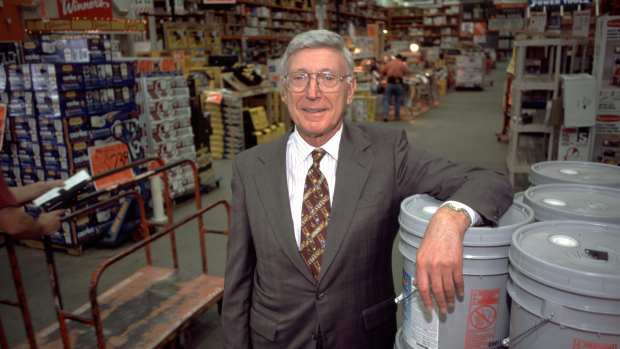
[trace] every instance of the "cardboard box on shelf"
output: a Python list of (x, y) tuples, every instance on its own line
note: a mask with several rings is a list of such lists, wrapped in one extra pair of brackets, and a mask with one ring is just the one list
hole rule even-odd
[(597, 21), (594, 53), (593, 74), (597, 81), (599, 91), (598, 106), (597, 114), (601, 115), (620, 115), (620, 16), (600, 16)]

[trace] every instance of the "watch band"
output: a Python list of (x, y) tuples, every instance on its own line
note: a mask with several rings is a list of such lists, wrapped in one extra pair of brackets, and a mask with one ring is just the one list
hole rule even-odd
[(474, 222), (474, 218), (472, 217), (470, 213), (467, 209), (460, 205), (454, 204), (456, 203), (449, 201), (445, 201), (440, 207), (445, 208), (447, 208), (453, 211), (463, 213), (469, 220), (469, 225), (472, 226)]

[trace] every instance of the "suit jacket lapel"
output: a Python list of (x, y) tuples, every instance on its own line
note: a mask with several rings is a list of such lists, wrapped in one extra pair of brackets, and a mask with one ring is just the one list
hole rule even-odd
[(370, 142), (358, 128), (349, 126), (345, 123), (339, 150), (334, 197), (327, 232), (327, 242), (325, 252), (322, 258), (320, 280), (324, 279), (340, 248), (347, 235), (357, 204), (358, 199), (366, 182), (371, 167), (372, 155), (368, 149)]
[(288, 132), (284, 137), (264, 147), (264, 151), (259, 154), (258, 159), (259, 164), (255, 178), (257, 188), (276, 239), (284, 251), (295, 267), (311, 282), (316, 282), (302, 258), (299, 252), (294, 235), (294, 227), (290, 207), (287, 184), (286, 173), (286, 146), (289, 134)]

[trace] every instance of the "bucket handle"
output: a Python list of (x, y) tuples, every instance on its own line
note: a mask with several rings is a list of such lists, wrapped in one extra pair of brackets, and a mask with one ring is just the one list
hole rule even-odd
[(549, 322), (553, 319), (554, 315), (552, 312), (549, 316), (543, 319), (535, 324), (531, 327), (524, 331), (516, 335), (511, 337), (507, 337), (501, 340), (501, 343), (490, 348), (494, 349), (498, 349), (502, 347), (510, 347), (513, 342), (516, 342), (532, 333)]
[(403, 302), (409, 298), (413, 295), (418, 292), (418, 290), (415, 286), (411, 285), (412, 289), (411, 291), (406, 294), (405, 293), (404, 291), (397, 296), (394, 300), (395, 305), (396, 304), (399, 304)]

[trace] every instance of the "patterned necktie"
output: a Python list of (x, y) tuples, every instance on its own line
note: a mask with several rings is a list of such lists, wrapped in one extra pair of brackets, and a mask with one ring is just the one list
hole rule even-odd
[(322, 149), (315, 149), (312, 153), (313, 163), (307, 174), (305, 183), (302, 210), (301, 233), (301, 241), (300, 252), (314, 277), (318, 280), (320, 272), (322, 256), (324, 252), (326, 243), (326, 231), (331, 208), (330, 207), (330, 198), (328, 184), (326, 179), (319, 168), (320, 162), (326, 152)]

